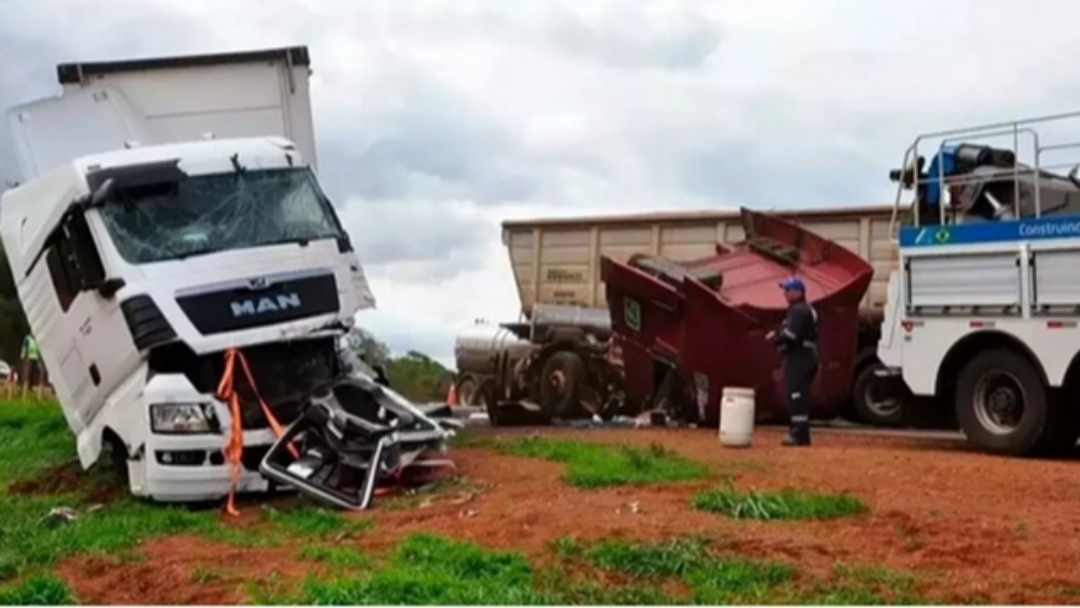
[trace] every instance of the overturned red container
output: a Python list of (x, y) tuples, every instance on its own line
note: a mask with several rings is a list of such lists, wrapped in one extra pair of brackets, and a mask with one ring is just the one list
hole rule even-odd
[(870, 284), (874, 268), (851, 250), (778, 217), (741, 209), (745, 241), (729, 246), (717, 245), (717, 255), (680, 264), (657, 256), (635, 255), (626, 263), (604, 256), (600, 265), (614, 330), (622, 350), (628, 403), (643, 408), (670, 407), (673, 400), (695, 410), (696, 416), (709, 425), (718, 422), (720, 397), (725, 386), (754, 388), (757, 422), (786, 420), (786, 400), (779, 356), (767, 333), (778, 328), (788, 308), (778, 283), (795, 275), (805, 282), (808, 299), (819, 315), (820, 372), (814, 381), (812, 417), (829, 419), (839, 414), (849, 394), (857, 348), (859, 305)]

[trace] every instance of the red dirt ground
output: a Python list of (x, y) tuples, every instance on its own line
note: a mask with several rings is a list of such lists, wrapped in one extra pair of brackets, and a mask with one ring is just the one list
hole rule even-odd
[[(657, 540), (691, 533), (725, 538), (731, 550), (744, 555), (789, 561), (814, 571), (827, 572), (836, 562), (887, 566), (916, 573), (922, 594), (946, 602), (1053, 603), (1076, 601), (1075, 590), (1080, 588), (1080, 484), (1076, 484), (1080, 461), (1017, 460), (974, 453), (940, 442), (819, 432), (809, 451), (779, 448), (780, 430), (760, 429), (750, 450), (721, 448), (713, 432), (680, 430), (570, 431), (548, 429), (543, 432), (606, 442), (661, 443), (735, 477), (738, 488), (794, 487), (853, 492), (868, 504), (870, 513), (856, 518), (818, 522), (748, 522), (696, 511), (687, 506), (690, 495), (711, 483), (678, 484), (654, 487), (579, 491), (558, 481), (561, 465), (471, 449), (455, 449), (460, 474), (484, 487), (464, 505), (445, 500), (424, 508), (370, 510), (377, 526), (358, 541), (365, 550), (383, 550), (408, 533), (426, 531), (474, 541), (492, 548), (518, 548), (540, 561), (550, 558), (552, 541), (564, 535), (584, 540), (615, 536)], [(243, 580), (302, 576), (318, 567), (295, 559), (296, 547), (246, 549), (226, 547), (189, 536), (149, 541), (138, 548), (148, 559), (134, 563), (117, 563), (96, 558), (77, 558), (66, 562), (59, 571), (83, 601), (94, 603), (226, 603), (246, 601)], [(199, 580), (199, 572), (225, 572), (212, 580)], [(636, 514), (628, 505), (638, 503)]]

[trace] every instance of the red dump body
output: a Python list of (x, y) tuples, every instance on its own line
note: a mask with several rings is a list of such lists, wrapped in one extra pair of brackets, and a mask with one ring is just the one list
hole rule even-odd
[(638, 255), (624, 263), (605, 256), (600, 263), (614, 330), (622, 348), (628, 401), (639, 406), (657, 398), (664, 373), (673, 367), (677, 372), (676, 392), (709, 424), (717, 423), (722, 389), (729, 386), (755, 388), (757, 421), (786, 420), (786, 401), (777, 348), (764, 337), (782, 323), (787, 306), (778, 283), (794, 275), (805, 281), (808, 299), (819, 314), (821, 368), (813, 387), (814, 417), (832, 417), (838, 414), (849, 393), (856, 353), (860, 303), (871, 282), (873, 270), (870, 264), (849, 250), (785, 220), (743, 209), (741, 213), (747, 240), (729, 247), (717, 245), (717, 255), (687, 263), (675, 263), (659, 257)]

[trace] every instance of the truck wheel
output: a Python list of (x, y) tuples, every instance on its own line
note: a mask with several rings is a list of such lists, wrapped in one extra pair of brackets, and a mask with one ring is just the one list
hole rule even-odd
[(128, 451), (122, 440), (110, 429), (106, 429), (103, 434), (102, 464), (120, 485), (125, 486), (129, 483), (128, 468)]
[(559, 351), (549, 357), (542, 368), (540, 389), (541, 405), (545, 418), (564, 418), (577, 413), (581, 393), (587, 382), (585, 364), (580, 356), (570, 351)]
[(490, 378), (482, 382), (476, 394), (477, 405), (483, 408), (488, 417), (489, 426), (500, 426), (503, 421), (495, 399), (495, 384)]
[(476, 382), (471, 376), (459, 379), (455, 387), (455, 391), (457, 398), (458, 404), (464, 406), (472, 406), (478, 404), (478, 399)]
[(1062, 428), (1069, 428), (1062, 413), (1067, 411), (1060, 402), (1051, 400), (1040, 373), (1025, 357), (1011, 350), (998, 349), (979, 353), (962, 369), (958, 378), (956, 397), (956, 413), (961, 427), (970, 442), (977, 447), (990, 452), (1008, 455), (1023, 455), (1038, 451), (1053, 449), (1068, 441)]
[(876, 370), (886, 369), (882, 363), (875, 361), (866, 365), (856, 374), (851, 393), (852, 407), (858, 422), (880, 427), (898, 427), (904, 424), (904, 413), (903, 408), (906, 395), (906, 387), (899, 381), (890, 382), (875, 375)]

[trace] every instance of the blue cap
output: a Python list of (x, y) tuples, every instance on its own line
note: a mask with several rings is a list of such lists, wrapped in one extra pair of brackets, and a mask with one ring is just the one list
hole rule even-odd
[(805, 292), (805, 284), (799, 277), (792, 277), (778, 284), (784, 291), (792, 290), (796, 290)]

